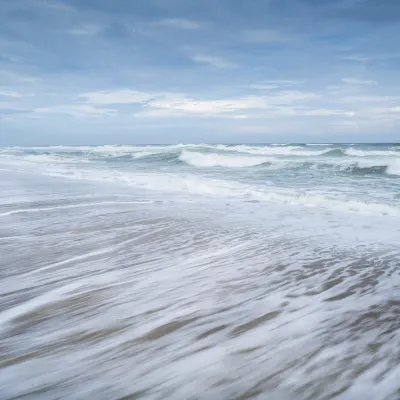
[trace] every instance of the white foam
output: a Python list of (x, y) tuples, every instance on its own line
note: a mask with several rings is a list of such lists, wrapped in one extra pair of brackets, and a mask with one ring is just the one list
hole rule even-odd
[(233, 181), (205, 178), (190, 174), (185, 175), (154, 173), (132, 174), (119, 171), (76, 171), (71, 175), (71, 171), (50, 173), (54, 176), (61, 176), (71, 179), (96, 181), (126, 184), (150, 190), (161, 191), (172, 193), (181, 193), (233, 198), (242, 199), (253, 199), (262, 202), (271, 202), (281, 204), (344, 212), (353, 212), (362, 214), (400, 216), (400, 207), (393, 206), (388, 204), (370, 203), (354, 200), (345, 200), (327, 197), (322, 195), (300, 193), (293, 191), (272, 186), (261, 186), (245, 184)]
[(368, 158), (358, 159), (360, 158), (345, 159), (331, 160), (328, 162), (338, 167), (339, 169), (344, 170), (354, 167), (359, 168), (387, 167), (386, 173), (390, 175), (400, 175), (400, 158)]
[(318, 156), (333, 150), (332, 148), (329, 148), (321, 150), (306, 150), (301, 146), (288, 146), (282, 147), (274, 146), (276, 147), (259, 146), (237, 145), (235, 146), (217, 145), (217, 149), (225, 151), (245, 153), (262, 156), (262, 155), (283, 156)]
[(136, 160), (137, 159), (142, 158), (156, 154), (158, 154), (153, 152), (147, 151), (142, 151), (140, 152), (134, 153), (133, 156)]
[(329, 146), (327, 145), (331, 146), (335, 146), (334, 145), (333, 143), (307, 143), (306, 146)]
[(213, 167), (218, 166), (238, 168), (243, 167), (249, 167), (259, 165), (269, 161), (264, 157), (245, 156), (227, 155), (223, 155), (212, 153), (207, 154), (189, 151), (183, 151), (179, 157), (180, 160), (190, 165), (198, 167)]
[(345, 150), (345, 154), (352, 156), (364, 157), (373, 156), (380, 156), (384, 157), (387, 156), (400, 157), (400, 152), (398, 152), (391, 150), (362, 150), (351, 148)]
[(8, 216), (16, 214), (31, 213), (50, 211), (62, 209), (77, 208), (86, 207), (90, 207), (102, 205), (102, 206), (115, 205), (121, 205), (140, 204), (144, 204), (151, 203), (148, 201), (107, 201), (105, 202), (87, 203), (77, 204), (49, 207), (38, 208), (20, 209), (10, 211), (4, 213), (0, 213), (0, 217), (3, 216)]
[(38, 163), (50, 164), (59, 163), (63, 164), (64, 163), (88, 163), (89, 161), (90, 160), (79, 158), (73, 157), (69, 157), (66, 155), (59, 155), (55, 154), (51, 155), (45, 154), (39, 154), (37, 155), (29, 155), (24, 157), (24, 160), (29, 162)]
[(387, 173), (391, 175), (396, 175), (400, 176), (400, 157), (389, 162), (387, 170)]

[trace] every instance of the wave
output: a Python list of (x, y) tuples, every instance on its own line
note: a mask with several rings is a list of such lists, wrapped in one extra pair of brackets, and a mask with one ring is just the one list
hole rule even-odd
[(187, 151), (182, 151), (181, 155), (179, 156), (179, 160), (196, 167), (218, 167), (216, 166), (237, 168), (244, 167), (249, 167), (264, 164), (268, 162), (267, 158), (263, 157), (228, 155), (223, 155), (212, 153), (206, 154), (197, 152)]
[(24, 161), (47, 164), (52, 164), (57, 163), (55, 164), (74, 163), (87, 163), (90, 161), (88, 160), (83, 158), (79, 158), (68, 156), (67, 154), (63, 155), (55, 154), (31, 154), (33, 155), (28, 155), (24, 157)]
[[(264, 166), (271, 170), (284, 168), (297, 170), (303, 169), (335, 168), (341, 171), (361, 175), (377, 174), (395, 176), (400, 176), (400, 157), (395, 157), (370, 158), (360, 157), (345, 158), (342, 150), (335, 149), (323, 154), (330, 159), (323, 157), (311, 159), (300, 157), (289, 159), (270, 156), (264, 156), (240, 153), (236, 154), (229, 153), (221, 154), (209, 152), (205, 153), (185, 150), (165, 152), (143, 151), (126, 154), (120, 154), (108, 157), (103, 157), (99, 160), (133, 162), (142, 160), (150, 164), (154, 162), (162, 163), (179, 161), (191, 166), (199, 168), (213, 167), (240, 168)], [(39, 164), (77, 164), (88, 163), (99, 158), (94, 158), (78, 156), (74, 153), (66, 154), (38, 154), (23, 156), (23, 161)]]
[(346, 149), (345, 153), (350, 156), (364, 157), (373, 156), (383, 156), (381, 157), (390, 156), (399, 157), (400, 155), (398, 151), (392, 150), (363, 150), (351, 148), (347, 149)]
[(395, 175), (400, 176), (400, 159), (391, 158), (393, 159), (390, 159), (360, 160), (356, 161), (348, 160), (343, 160), (336, 164), (341, 170), (346, 171), (357, 174), (380, 174)]
[(61, 171), (48, 171), (49, 175), (71, 179), (114, 183), (118, 183), (154, 191), (160, 191), (174, 193), (180, 193), (221, 197), (270, 203), (321, 209), (328, 211), (335, 211), (377, 215), (400, 216), (400, 208), (392, 205), (375, 203), (369, 203), (353, 200), (342, 200), (314, 194), (300, 193), (272, 186), (262, 186), (246, 184), (233, 181), (207, 178), (190, 174), (146, 173), (141, 174), (118, 171), (102, 170)]
[(330, 144), (320, 144), (316, 143), (307, 145), (293, 144), (283, 145), (279, 144), (269, 145), (255, 145), (237, 144), (233, 145), (221, 144), (186, 144), (164, 145), (141, 145), (141, 146), (129, 145), (76, 146), (24, 147), (5, 148), (1, 149), (1, 154), (18, 154), (18, 152), (24, 152), (29, 154), (36, 153), (74, 154), (89, 157), (109, 158), (127, 156), (125, 157), (140, 158), (153, 154), (170, 153), (183, 151), (210, 152), (234, 152), (259, 156), (305, 157), (320, 156), (340, 156), (344, 155), (356, 157), (380, 156), (384, 157), (389, 156), (399, 157), (400, 153), (392, 144), (390, 147), (376, 149), (360, 148), (337, 146)]
[(333, 149), (313, 150), (304, 150), (304, 146), (292, 146), (278, 147), (256, 146), (240, 145), (232, 146), (222, 145), (218, 145), (215, 147), (219, 150), (251, 154), (254, 155), (285, 156), (318, 156), (323, 154)]
[(322, 156), (337, 157), (346, 156), (346, 152), (344, 150), (337, 148), (338, 149), (334, 149), (328, 150), (326, 151), (321, 154)]

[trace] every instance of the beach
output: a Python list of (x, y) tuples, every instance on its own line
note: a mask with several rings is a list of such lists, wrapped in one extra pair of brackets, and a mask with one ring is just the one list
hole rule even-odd
[(318, 144), (308, 145), (299, 144), (249, 145), (199, 145), (4, 147), (0, 149), (0, 349), (0, 397), (39, 399), (170, 399), (397, 400), (400, 395), (400, 147), (396, 145)]

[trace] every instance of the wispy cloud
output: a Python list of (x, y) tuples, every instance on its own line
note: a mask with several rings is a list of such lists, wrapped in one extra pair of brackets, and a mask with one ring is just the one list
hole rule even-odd
[(276, 116), (342, 116), (351, 117), (355, 116), (355, 112), (346, 110), (328, 109), (309, 109), (303, 108), (285, 107), (283, 108), (279, 108), (273, 109), (270, 113)]
[(340, 98), (339, 101), (345, 103), (366, 103), (370, 102), (372, 103), (381, 102), (379, 103), (386, 102), (400, 101), (400, 96), (384, 96), (368, 95), (364, 95), (362, 96), (345, 96)]
[(342, 82), (343, 82), (350, 85), (377, 85), (377, 82), (373, 80), (365, 80), (357, 78), (342, 78)]
[(200, 28), (200, 24), (196, 21), (190, 20), (191, 19), (179, 18), (168, 18), (170, 19), (165, 19), (158, 21), (157, 21), (153, 24), (166, 27), (173, 28), (187, 30), (195, 30)]
[(67, 31), (69, 34), (79, 36), (91, 36), (95, 35), (100, 32), (103, 28), (103, 26), (94, 24), (86, 24), (76, 27), (75, 27)]
[(20, 98), (24, 97), (24, 95), (18, 92), (12, 91), (0, 91), (0, 97)]
[(227, 60), (221, 57), (214, 56), (198, 55), (192, 57), (192, 60), (197, 63), (209, 64), (217, 68), (236, 68), (239, 66), (238, 65)]
[(49, 9), (53, 9), (55, 11), (73, 12), (77, 11), (71, 6), (56, 0), (31, 0), (31, 5), (35, 6)]
[(6, 86), (12, 85), (31, 84), (36, 83), (40, 80), (38, 77), (25, 75), (13, 72), (14, 71), (4, 70), (0, 70), (0, 82), (1, 82)]
[(121, 89), (123, 90), (109, 91), (101, 91), (84, 93), (79, 96), (79, 98), (88, 103), (99, 105), (114, 104), (119, 104), (142, 103), (148, 101), (155, 96), (150, 93), (127, 89)]
[(242, 33), (242, 40), (249, 43), (259, 44), (280, 43), (284, 43), (293, 39), (289, 36), (284, 34), (276, 30), (268, 29), (258, 29), (256, 30), (247, 30)]
[(36, 108), (32, 110), (33, 113), (42, 114), (65, 114), (70, 116), (79, 118), (86, 117), (115, 116), (119, 111), (112, 109), (103, 108), (99, 108), (89, 105), (70, 105), (68, 106), (56, 106), (41, 108)]
[[(77, 98), (78, 103), (70, 105), (57, 105), (32, 109), (33, 113), (42, 115), (55, 114), (65, 114), (74, 117), (89, 117), (112, 116), (126, 112), (120, 105), (133, 104), (140, 108), (134, 115), (146, 117), (193, 116), (243, 118), (258, 118), (262, 116), (293, 116), (298, 115), (319, 116), (338, 115), (351, 116), (351, 112), (339, 110), (321, 109), (314, 109), (307, 106), (308, 102), (318, 99), (320, 95), (313, 92), (305, 92), (293, 90), (273, 91), (263, 95), (247, 95), (234, 97), (210, 99), (198, 98), (181, 93), (139, 91), (126, 88), (124, 89), (81, 93)], [(297, 103), (301, 103), (302, 107), (294, 107)], [(127, 113), (133, 116), (133, 109)]]
[(252, 84), (248, 86), (250, 89), (261, 90), (271, 90), (279, 88), (279, 86), (278, 85), (266, 84)]
[(342, 58), (345, 60), (360, 62), (364, 62), (369, 60), (369, 58), (365, 56), (357, 55), (352, 55), (348, 56)]
[[(258, 0), (244, 8), (232, 7), (231, 0), (219, 0), (211, 5), (201, 1), (194, 8), (185, 0), (169, 1), (167, 7), (161, 0), (119, 1), (117, 5), (108, 1), (16, 0), (6, 2), (6, 9), (0, 16), (0, 105), (2, 117), (18, 115), (16, 126), (25, 118), (38, 118), (32, 137), (32, 143), (47, 129), (47, 141), (68, 141), (72, 130), (61, 122), (69, 117), (83, 135), (91, 129), (91, 119), (108, 126), (106, 131), (121, 135), (121, 141), (133, 139), (121, 133), (127, 127), (153, 125), (156, 139), (177, 140), (176, 130), (168, 132), (165, 126), (169, 124), (183, 128), (196, 120), (197, 133), (190, 132), (186, 140), (207, 141), (214, 138), (202, 133), (212, 126), (265, 124), (273, 132), (282, 132), (282, 141), (298, 134), (299, 141), (308, 141), (311, 129), (329, 133), (330, 125), (350, 129), (354, 120), (360, 121), (362, 132), (371, 130), (368, 122), (375, 123), (374, 132), (383, 132), (377, 124), (384, 120), (396, 121), (388, 131), (395, 140), (398, 132), (400, 82), (397, 78), (399, 56), (396, 45), (400, 27), (391, 23), (384, 29), (377, 29), (373, 18), (395, 18), (394, 7), (374, 9), (370, 1), (363, 1), (363, 7), (345, 9), (326, 1), (313, 8), (310, 1), (287, 0), (287, 7), (282, 7), (279, 1)], [(100, 140), (113, 141), (112, 133)], [(355, 15), (357, 11), (368, 13), (363, 16)], [(236, 119), (235, 123), (218, 119)], [(363, 24), (353, 23), (362, 18)], [(56, 134), (52, 126), (59, 127)]]
[(162, 99), (151, 102), (150, 106), (153, 108), (157, 108), (170, 111), (173, 113), (207, 115), (217, 115), (252, 109), (257, 109), (265, 107), (265, 103), (263, 97), (251, 96), (242, 98), (217, 100), (197, 100), (189, 98), (185, 98), (181, 100)]
[(282, 86), (294, 86), (301, 85), (305, 83), (305, 81), (299, 80), (264, 80), (259, 82), (262, 84), (268, 84)]
[(282, 91), (275, 94), (268, 99), (275, 104), (288, 104), (299, 101), (305, 101), (318, 99), (320, 96), (319, 94), (312, 92), (306, 92), (298, 91), (292, 90), (294, 91)]

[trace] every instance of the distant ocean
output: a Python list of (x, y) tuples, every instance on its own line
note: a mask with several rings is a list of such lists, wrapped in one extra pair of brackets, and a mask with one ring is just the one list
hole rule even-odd
[(400, 144), (315, 144), (225, 145), (201, 145), (2, 147), (0, 153), (0, 397), (39, 399), (170, 399), (398, 400), (400, 394)]

